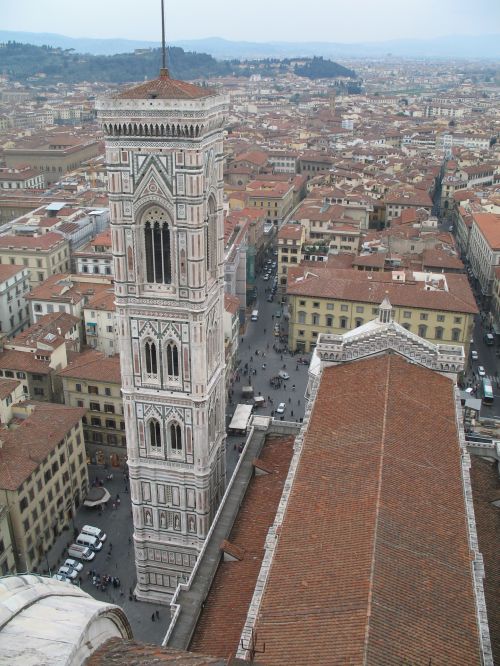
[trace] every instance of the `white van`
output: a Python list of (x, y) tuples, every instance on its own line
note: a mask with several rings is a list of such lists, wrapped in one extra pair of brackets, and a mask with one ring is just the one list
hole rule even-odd
[(95, 552), (91, 548), (77, 544), (72, 544), (68, 549), (68, 554), (70, 557), (86, 561), (92, 561), (95, 557)]
[(258, 310), (253, 310), (251, 316), (251, 321), (257, 321), (258, 319), (258, 314), (259, 314)]
[(95, 551), (100, 551), (102, 548), (102, 542), (98, 538), (88, 534), (82, 533), (76, 538), (76, 544), (93, 549)]
[(101, 541), (101, 543), (105, 541), (107, 537), (105, 533), (103, 531), (96, 527), (88, 525), (84, 525), (81, 530), (82, 533), (88, 534), (95, 537)]

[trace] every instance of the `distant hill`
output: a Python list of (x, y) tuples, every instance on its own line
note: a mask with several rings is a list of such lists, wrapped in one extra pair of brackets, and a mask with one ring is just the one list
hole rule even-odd
[[(9, 42), (0, 51), (0, 72), (14, 80), (26, 82), (42, 75), (45, 84), (61, 81), (72, 83), (87, 81), (94, 81), (114, 83), (122, 83), (153, 78), (158, 75), (161, 61), (161, 49), (146, 50), (136, 53), (127, 53), (104, 56), (100, 55), (80, 54), (71, 50)], [(172, 76), (182, 79), (202, 79), (230, 73), (233, 68), (228, 61), (218, 62), (209, 54), (189, 53), (180, 48), (169, 48), (168, 53), (168, 64)]]
[[(344, 43), (326, 42), (254, 42), (232, 41), (216, 37), (194, 40), (179, 40), (172, 42), (172, 46), (178, 46), (185, 50), (207, 53), (216, 58), (230, 59), (235, 58), (253, 59), (274, 57), (283, 58), (322, 56), (326, 58), (359, 57), (378, 57), (390, 54), (399, 57), (452, 57), (500, 59), (500, 34), (491, 34), (479, 36), (461, 35), (446, 36), (429, 39), (405, 39), (380, 42)], [(74, 38), (52, 33), (34, 33), (0, 30), (0, 42), (14, 41), (42, 46), (47, 45), (64, 49), (73, 49), (80, 53), (90, 53), (96, 55), (110, 55), (132, 51), (144, 48), (158, 48), (159, 42), (142, 40)]]
[[(48, 46), (38, 46), (8, 41), (0, 50), (0, 73), (6, 75), (12, 80), (28, 83), (43, 80), (44, 85), (53, 84), (61, 81), (72, 83), (87, 81), (94, 82), (123, 83), (153, 78), (158, 75), (161, 61), (161, 49), (138, 49), (133, 53), (122, 53), (108, 56), (77, 53), (71, 49), (56, 48)], [(295, 64), (292, 60), (264, 59), (251, 61), (227, 60), (215, 60), (212, 56), (205, 53), (187, 52), (178, 47), (168, 48), (168, 67), (173, 77), (183, 79), (206, 79), (217, 76), (230, 75), (248, 77), (254, 74), (273, 77), (285, 71), (292, 71)], [(356, 77), (356, 73), (334, 62), (321, 58), (301, 59), (300, 73), (295, 66), (296, 74), (310, 78), (319, 78)]]

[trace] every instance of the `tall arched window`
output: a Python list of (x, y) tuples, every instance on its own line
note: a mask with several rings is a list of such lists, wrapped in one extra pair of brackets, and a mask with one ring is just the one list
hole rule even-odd
[(443, 339), (443, 335), (444, 331), (443, 327), (436, 327), (435, 330), (435, 339), (439, 339), (439, 340)]
[(144, 237), (146, 266), (146, 280), (150, 283), (158, 283), (169, 284), (171, 281), (171, 245), (170, 230), (165, 211), (157, 207), (148, 210), (145, 215)]
[(147, 374), (152, 374), (156, 375), (158, 371), (157, 358), (157, 354), (156, 345), (152, 340), (147, 340), (144, 345), (145, 359), (146, 370)]
[(150, 446), (153, 448), (158, 448), (162, 446), (161, 439), (161, 427), (159, 421), (155, 419), (151, 419), (149, 422), (149, 430)]
[(177, 452), (182, 452), (182, 443), (181, 426), (177, 422), (173, 422), (170, 426), (170, 440), (171, 450)]
[(169, 377), (179, 377), (179, 354), (177, 345), (173, 342), (169, 342), (166, 347), (167, 367), (167, 373)]

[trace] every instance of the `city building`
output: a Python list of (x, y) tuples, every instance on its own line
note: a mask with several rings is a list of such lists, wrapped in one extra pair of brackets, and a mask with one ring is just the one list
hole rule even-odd
[(468, 352), (475, 316), (478, 310), (465, 274), (453, 274), (392, 271), (369, 272), (352, 269), (333, 268), (326, 263), (319, 263), (315, 265), (304, 264), (289, 271), (287, 290), (289, 317), (289, 345), (291, 349), (312, 352), (321, 333), (333, 333), (340, 334), (359, 327), (377, 315), (379, 304), (387, 294), (393, 306), (395, 320), (408, 330), (431, 342), (443, 344), (462, 344)]
[(96, 294), (108, 292), (112, 283), (110, 278), (104, 276), (92, 275), (87, 276), (82, 274), (74, 275), (67, 273), (59, 273), (48, 278), (41, 284), (36, 286), (27, 296), (30, 307), (31, 320), (35, 322), (44, 315), (54, 312), (65, 312), (83, 320), (83, 308)]
[(22, 165), (28, 165), (44, 175), (45, 183), (49, 186), (58, 181), (67, 173), (74, 170), (84, 162), (99, 155), (102, 151), (102, 144), (90, 136), (84, 137), (81, 133), (61, 132), (54, 132), (21, 139), (13, 146), (5, 149), (4, 154), (6, 166), (10, 168), (18, 168)]
[(277, 261), (277, 269), (278, 283), (280, 287), (280, 292), (283, 296), (286, 292), (287, 274), (290, 267), (301, 263), (302, 259), (302, 247), (305, 237), (305, 228), (300, 224), (284, 224), (279, 230), (277, 236), (277, 250), (278, 254)]
[(7, 506), (3, 505), (0, 505), (0, 575), (5, 576), (16, 573), (16, 565), (10, 530), (9, 519), (9, 512)]
[(26, 302), (26, 296), (29, 290), (29, 269), (21, 265), (13, 264), (0, 264), (0, 332), (8, 338), (12, 337), (29, 325), (30, 320), (29, 311), (29, 307)]
[(495, 268), (500, 264), (500, 215), (492, 213), (481, 213), (477, 212), (472, 214), (472, 224), (470, 234), (468, 252), (468, 258), (473, 273), (479, 284), (485, 305), (489, 303), (492, 292)]
[(201, 549), (225, 487), (225, 422), (223, 220), (223, 131), (228, 100), (214, 90), (171, 79), (166, 69), (161, 70), (160, 77), (95, 103), (105, 136), (115, 278), (115, 293), (131, 496), (133, 504), (134, 540), (137, 583), (134, 593), (142, 600), (167, 603), (180, 580), (188, 576)]
[(127, 460), (126, 448), (125, 425), (121, 392), (120, 360), (118, 356), (107, 356), (95, 350), (88, 350), (72, 357), (70, 363), (57, 374), (61, 379), (65, 405), (87, 409), (83, 422), (83, 427), (86, 451), (88, 460), (97, 464), (110, 464), (114, 466), (123, 466)]
[(0, 237), (0, 264), (24, 266), (29, 269), (29, 281), (32, 288), (40, 284), (52, 275), (67, 271), (70, 267), (70, 254), (68, 241), (60, 234), (56, 232), (50, 232), (37, 236), (26, 236), (7, 234)]
[(88, 486), (88, 480), (82, 426), (82, 419), (86, 410), (53, 404), (32, 402), (20, 402), (13, 409), (16, 427), (1, 430), (0, 463), (0, 504), (8, 509), (17, 572), (31, 571), (39, 567), (45, 554), (61, 531), (70, 525), (75, 511), (85, 496)]
[(293, 183), (280, 181), (260, 180), (250, 181), (247, 186), (248, 198), (248, 206), (256, 208), (262, 211), (266, 217), (266, 221), (271, 222), (275, 225), (279, 226), (293, 207), (294, 203), (294, 187)]
[(92, 348), (102, 352), (107, 355), (114, 355), (119, 351), (118, 342), (118, 333), (116, 323), (116, 312), (114, 290), (110, 288), (105, 291), (100, 291), (89, 299), (83, 310), (85, 333), (87, 344)]
[(76, 272), (85, 274), (88, 273), (112, 276), (113, 272), (111, 245), (111, 231), (108, 229), (96, 236), (88, 245), (73, 253), (74, 260), (76, 264)]
[(19, 189), (44, 189), (44, 175), (33, 169), (28, 164), (27, 166), (18, 168), (0, 168), (0, 189), (4, 190)]

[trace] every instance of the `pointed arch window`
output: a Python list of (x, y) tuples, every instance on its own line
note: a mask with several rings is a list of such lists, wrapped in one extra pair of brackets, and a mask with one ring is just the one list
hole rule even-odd
[(166, 347), (167, 367), (167, 373), (169, 377), (174, 378), (179, 378), (179, 354), (177, 345), (173, 342), (169, 342)]
[(170, 284), (172, 279), (171, 270), (171, 236), (170, 229), (165, 211), (158, 207), (155, 207), (148, 210), (145, 216), (144, 235), (144, 239), (146, 266), (146, 280), (150, 283), (157, 283)]
[(151, 340), (146, 340), (144, 347), (145, 357), (146, 373), (151, 375), (155, 375), (158, 373), (157, 350), (155, 342)]
[(161, 427), (160, 422), (156, 419), (151, 419), (149, 422), (149, 432), (150, 446), (156, 449), (160, 448), (162, 444), (161, 439)]
[(171, 450), (178, 453), (182, 451), (182, 440), (181, 427), (179, 423), (175, 422), (170, 424), (170, 440)]

